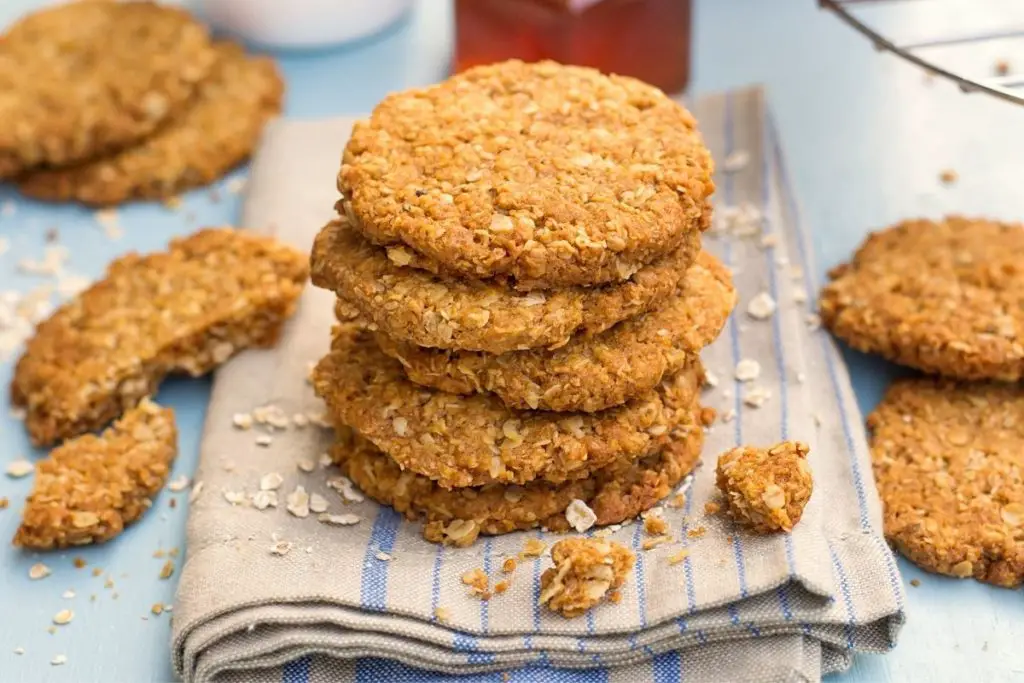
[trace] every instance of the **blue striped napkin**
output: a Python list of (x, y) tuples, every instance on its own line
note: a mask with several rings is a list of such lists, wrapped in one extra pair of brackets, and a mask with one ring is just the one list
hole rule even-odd
[[(324, 471), (304, 472), (295, 465), (325, 451), (330, 435), (315, 429), (281, 431), (268, 446), (231, 426), (232, 415), (271, 403), (289, 414), (320, 410), (304, 379), (309, 363), (325, 354), (333, 304), (331, 294), (310, 288), (278, 349), (244, 353), (217, 374), (196, 479), (204, 485), (189, 514), (188, 555), (175, 605), (174, 663), (186, 681), (435, 681), (453, 674), (475, 674), (459, 680), (518, 681), (810, 681), (850, 666), (854, 652), (884, 652), (893, 646), (903, 621), (904, 598), (894, 559), (880, 532), (882, 523), (861, 422), (845, 367), (829, 337), (817, 329), (811, 312), (815, 270), (787, 181), (778, 141), (759, 88), (702, 98), (693, 107), (719, 166), (716, 223), (704, 246), (732, 267), (741, 301), (721, 338), (702, 357), (719, 383), (702, 398), (721, 415), (707, 436), (704, 465), (690, 481), (686, 508), (664, 512), (676, 532), (704, 528), (702, 536), (687, 539), (690, 555), (678, 565), (667, 562), (675, 547), (639, 552), (637, 566), (617, 605), (604, 605), (573, 621), (552, 615), (537, 606), (538, 579), (550, 558), (520, 565), (509, 591), (485, 603), (469, 596), (459, 578), (472, 567), (495, 571), (504, 557), (521, 551), (526, 534), (483, 539), (470, 549), (441, 548), (422, 541), (417, 526), (368, 501), (347, 507), (326, 487)], [(270, 129), (255, 163), (244, 223), (308, 248), (316, 231), (331, 216), (338, 157), (352, 122), (280, 122)], [(713, 497), (714, 457), (737, 444), (769, 445), (786, 438), (809, 442), (816, 491), (793, 534), (757, 538), (737, 531), (720, 515), (707, 516), (702, 506)], [(299, 484), (329, 500), (333, 511), (359, 514), (360, 523), (340, 528), (287, 514), (283, 498)], [(258, 490), (260, 477), (273, 470), (284, 476), (280, 506), (260, 511), (228, 500)], [(750, 300), (769, 295), (778, 309), (764, 320), (745, 313)], [(743, 359), (758, 361), (761, 375), (749, 382), (734, 381), (734, 367)], [(640, 551), (643, 531), (634, 523), (614, 533), (614, 538)], [(434, 615), (441, 606), (450, 614), (443, 625)]]

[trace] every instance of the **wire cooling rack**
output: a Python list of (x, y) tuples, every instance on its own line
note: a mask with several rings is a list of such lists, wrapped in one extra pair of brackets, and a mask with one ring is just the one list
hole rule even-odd
[[(953, 0), (818, 0), (821, 6), (833, 12), (850, 26), (869, 38), (878, 50), (891, 52), (936, 76), (954, 81), (965, 92), (981, 92), (1018, 104), (1024, 104), (1024, 1), (973, 0), (969, 2)], [(1014, 54), (1019, 58), (1015, 73), (1011, 58)]]

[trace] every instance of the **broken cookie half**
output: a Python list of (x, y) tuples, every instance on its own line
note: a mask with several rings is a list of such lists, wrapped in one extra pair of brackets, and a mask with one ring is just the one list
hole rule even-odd
[(143, 255), (132, 253), (113, 261), (102, 279), (65, 304), (38, 327), (17, 364), (11, 387), (12, 404), (26, 409), (25, 424), (33, 443), (39, 447), (101, 428), (154, 392), (166, 375), (176, 373), (199, 376), (215, 368), (241, 349), (274, 345), (285, 321), (293, 312), (309, 271), (305, 254), (271, 239), (228, 228), (202, 230), (192, 235), (172, 241), (167, 251)]
[(173, 411), (145, 399), (132, 409), (100, 435), (86, 435), (65, 443), (37, 464), (34, 484), (13, 542), (18, 546), (42, 550), (104, 542), (118, 536), (127, 525), (138, 519), (151, 506), (151, 499), (164, 485), (177, 451), (177, 433)]

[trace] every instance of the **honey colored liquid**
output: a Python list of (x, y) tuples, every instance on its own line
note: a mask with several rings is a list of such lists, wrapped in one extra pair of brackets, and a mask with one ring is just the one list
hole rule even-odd
[(691, 0), (602, 0), (582, 11), (572, 12), (565, 5), (566, 0), (456, 0), (456, 44), (454, 68), (458, 72), (474, 66), (516, 58), (526, 61), (553, 60), (563, 63), (594, 67), (604, 72), (633, 76), (671, 93), (684, 90), (690, 76)]

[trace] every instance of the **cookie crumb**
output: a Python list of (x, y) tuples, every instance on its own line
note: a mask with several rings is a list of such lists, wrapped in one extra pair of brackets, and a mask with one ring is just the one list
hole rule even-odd
[(760, 386), (752, 386), (745, 391), (743, 399), (744, 405), (754, 408), (760, 408), (771, 398), (772, 394), (770, 390)]
[(51, 666), (60, 666), (66, 664), (68, 660), (67, 656), (62, 654), (58, 654), (53, 657), (50, 661)]
[(570, 538), (558, 542), (552, 548), (553, 567), (546, 570), (541, 577), (541, 588), (539, 603), (568, 618), (580, 616), (607, 596), (611, 590), (620, 587), (635, 564), (635, 555), (624, 546), (615, 542), (588, 538)]
[(752, 298), (748, 304), (747, 311), (749, 317), (758, 320), (767, 320), (773, 316), (777, 308), (776, 302), (768, 292), (761, 292)]
[(672, 540), (670, 536), (666, 535), (662, 535), (656, 537), (643, 540), (641, 546), (644, 551), (650, 550), (656, 547)]
[(1009, 74), (1011, 69), (1010, 63), (1005, 59), (1001, 59), (996, 61), (994, 65), (994, 73), (998, 76), (1005, 76)]
[(510, 584), (507, 580), (503, 580), (496, 583), (494, 587), (494, 594), (496, 595), (504, 593), (509, 588)]
[(953, 184), (957, 182), (959, 178), (958, 174), (955, 170), (951, 169), (945, 169), (940, 172), (939, 177), (940, 181), (945, 185), (949, 185)]
[(37, 580), (45, 578), (51, 575), (52, 571), (48, 566), (42, 563), (35, 563), (29, 569), (29, 578), (33, 580)]
[(509, 557), (504, 560), (502, 565), (502, 569), (503, 573), (510, 574), (514, 572), (517, 567), (517, 560), (513, 557)]
[(734, 375), (736, 380), (742, 382), (749, 382), (755, 380), (760, 377), (761, 371), (761, 367), (758, 361), (751, 359), (741, 359), (736, 365)]
[(528, 538), (525, 542), (523, 547), (522, 554), (525, 557), (539, 557), (545, 552), (547, 545), (545, 542), (537, 538)]
[(665, 534), (669, 527), (668, 523), (661, 516), (650, 515), (644, 518), (644, 529), (647, 534), (653, 536), (659, 536)]
[(475, 568), (463, 574), (461, 578), (463, 584), (468, 585), (474, 595), (486, 600), (490, 597), (489, 586), (489, 580), (486, 573), (481, 568)]
[(704, 509), (706, 515), (712, 516), (718, 513), (721, 508), (720, 504), (714, 501), (710, 501), (705, 504)]
[(699, 526), (695, 528), (687, 531), (687, 537), (691, 538), (698, 539), (704, 536), (706, 532), (705, 527)]
[(920, 580), (915, 578), (910, 581), (911, 586), (915, 587), (919, 587), (921, 584)]
[(689, 555), (689, 550), (685, 548), (681, 548), (667, 558), (668, 563), (673, 566), (678, 564), (684, 561)]
[(670, 498), (666, 504), (669, 507), (675, 509), (680, 509), (686, 506), (686, 497), (684, 493), (676, 493)]
[(445, 623), (450, 621), (451, 615), (450, 611), (447, 607), (439, 606), (434, 609), (434, 616), (436, 620), (440, 622)]
[(72, 610), (64, 609), (55, 614), (52, 619), (53, 623), (57, 625), (67, 625), (74, 619), (74, 613)]
[(164, 612), (164, 605), (158, 602), (153, 604), (150, 609), (151, 614), (158, 616)]
[(174, 574), (175, 568), (174, 564), (172, 560), (167, 560), (162, 567), (158, 575), (160, 579), (165, 580), (170, 578)]
[(333, 514), (323, 513), (318, 516), (318, 522), (339, 526), (351, 526), (357, 524), (362, 519), (358, 516), (353, 514)]
[(730, 450), (719, 457), (716, 475), (716, 485), (724, 496), (727, 510), (734, 519), (759, 535), (780, 531), (790, 532), (799, 521), (813, 490), (813, 480), (806, 459), (809, 449), (806, 444), (796, 441), (786, 441), (767, 448), (741, 447)]

